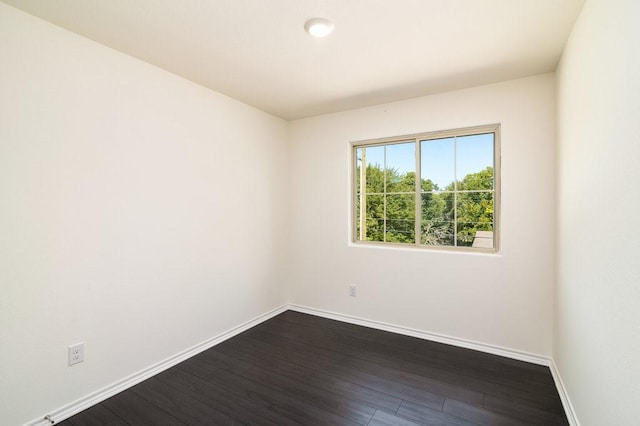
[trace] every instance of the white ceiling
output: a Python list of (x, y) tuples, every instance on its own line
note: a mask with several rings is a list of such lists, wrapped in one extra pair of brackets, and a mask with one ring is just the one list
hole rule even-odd
[[(1, 0), (72, 31), (285, 119), (294, 119), (538, 74), (555, 70), (566, 40), (585, 0)], [(330, 18), (335, 24), (335, 32), (325, 39), (314, 39), (303, 31), (305, 20), (318, 16)]]

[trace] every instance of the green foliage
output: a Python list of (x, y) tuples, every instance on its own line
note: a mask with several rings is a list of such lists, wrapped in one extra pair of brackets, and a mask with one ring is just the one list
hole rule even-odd
[[(402, 174), (391, 168), (383, 170), (377, 165), (368, 165), (366, 171), (366, 241), (381, 241), (405, 243), (415, 243), (415, 172)], [(358, 215), (360, 211), (360, 197), (358, 197)], [(358, 235), (360, 235), (360, 224), (358, 220)], [(361, 173), (358, 168), (357, 173)]]
[(471, 246), (477, 231), (493, 231), (494, 203), (493, 192), (489, 192), (494, 189), (494, 175), (492, 166), (476, 173), (469, 174), (456, 184), (458, 191), (487, 191), (485, 192), (476, 192), (458, 193), (457, 208), (458, 230), (457, 229), (458, 245), (463, 246)]
[[(488, 167), (479, 172), (466, 175), (462, 180), (457, 182), (457, 191), (468, 190), (493, 190), (494, 184), (494, 178), (493, 167)], [(448, 185), (446, 190), (451, 191), (454, 189), (453, 182)]]
[[(420, 243), (430, 245), (454, 245), (457, 234), (457, 246), (471, 246), (477, 231), (493, 231), (494, 204), (493, 195), (494, 179), (492, 166), (484, 170), (469, 174), (456, 183), (452, 182), (441, 191), (431, 180), (422, 179)], [(378, 164), (366, 166), (366, 240), (407, 243), (415, 243), (415, 194), (416, 176), (414, 172), (401, 174), (395, 169), (382, 169)], [(360, 195), (357, 201), (358, 220), (360, 212)], [(357, 233), (361, 236), (360, 221), (357, 220)], [(358, 193), (360, 171), (358, 168)], [(477, 192), (454, 192), (459, 191), (479, 191)]]

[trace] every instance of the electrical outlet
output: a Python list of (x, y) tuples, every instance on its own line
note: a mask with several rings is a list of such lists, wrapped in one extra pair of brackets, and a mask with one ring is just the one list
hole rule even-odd
[(84, 343), (82, 342), (68, 347), (68, 365), (70, 366), (84, 361)]
[(349, 296), (354, 297), (356, 297), (356, 285), (350, 285), (349, 288)]

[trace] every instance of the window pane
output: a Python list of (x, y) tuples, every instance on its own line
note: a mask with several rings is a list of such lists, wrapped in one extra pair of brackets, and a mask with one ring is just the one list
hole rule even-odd
[(387, 192), (415, 192), (415, 142), (409, 142), (411, 143), (394, 144), (386, 146), (386, 161), (385, 168), (387, 188)]
[(453, 213), (454, 193), (441, 193), (437, 194), (429, 193), (427, 194), (422, 194), (422, 204), (421, 243), (429, 245), (441, 245), (450, 246), (454, 245), (454, 230)]
[(422, 201), (422, 219), (434, 221), (454, 221), (454, 215), (453, 207), (454, 201), (454, 194), (450, 192), (446, 192), (442, 193), (426, 193), (421, 195)]
[(421, 141), (421, 181), (422, 191), (441, 191), (446, 189), (453, 190), (453, 183), (455, 178), (454, 169), (455, 164), (454, 153), (454, 138), (447, 138), (443, 139), (438, 139)]
[(458, 137), (456, 144), (456, 173), (458, 181), (458, 190), (481, 190), (494, 188), (494, 133)]
[[(384, 241), (384, 206), (383, 195), (367, 195), (364, 197), (361, 196), (357, 197), (357, 214), (356, 218), (357, 228), (357, 239), (371, 241)], [(362, 208), (364, 204), (365, 215), (361, 216)]]
[(364, 158), (364, 162), (366, 166), (366, 193), (373, 193), (382, 194), (384, 191), (384, 147), (380, 147), (373, 147), (363, 150), (365, 155)]
[[(462, 246), (487, 247), (486, 244), (490, 244), (489, 248), (493, 247), (494, 200), (493, 192), (481, 192), (463, 193), (457, 193), (457, 245)], [(481, 231), (488, 231), (490, 234)]]
[(407, 195), (385, 195), (386, 205), (386, 242), (396, 242), (415, 243), (415, 194)]

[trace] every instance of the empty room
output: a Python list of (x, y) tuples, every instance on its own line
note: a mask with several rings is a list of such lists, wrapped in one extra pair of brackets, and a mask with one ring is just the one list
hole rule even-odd
[(5, 425), (426, 425), (640, 425), (640, 237), (637, 233), (640, 189), (640, 2), (623, 0), (0, 0), (0, 424)]

